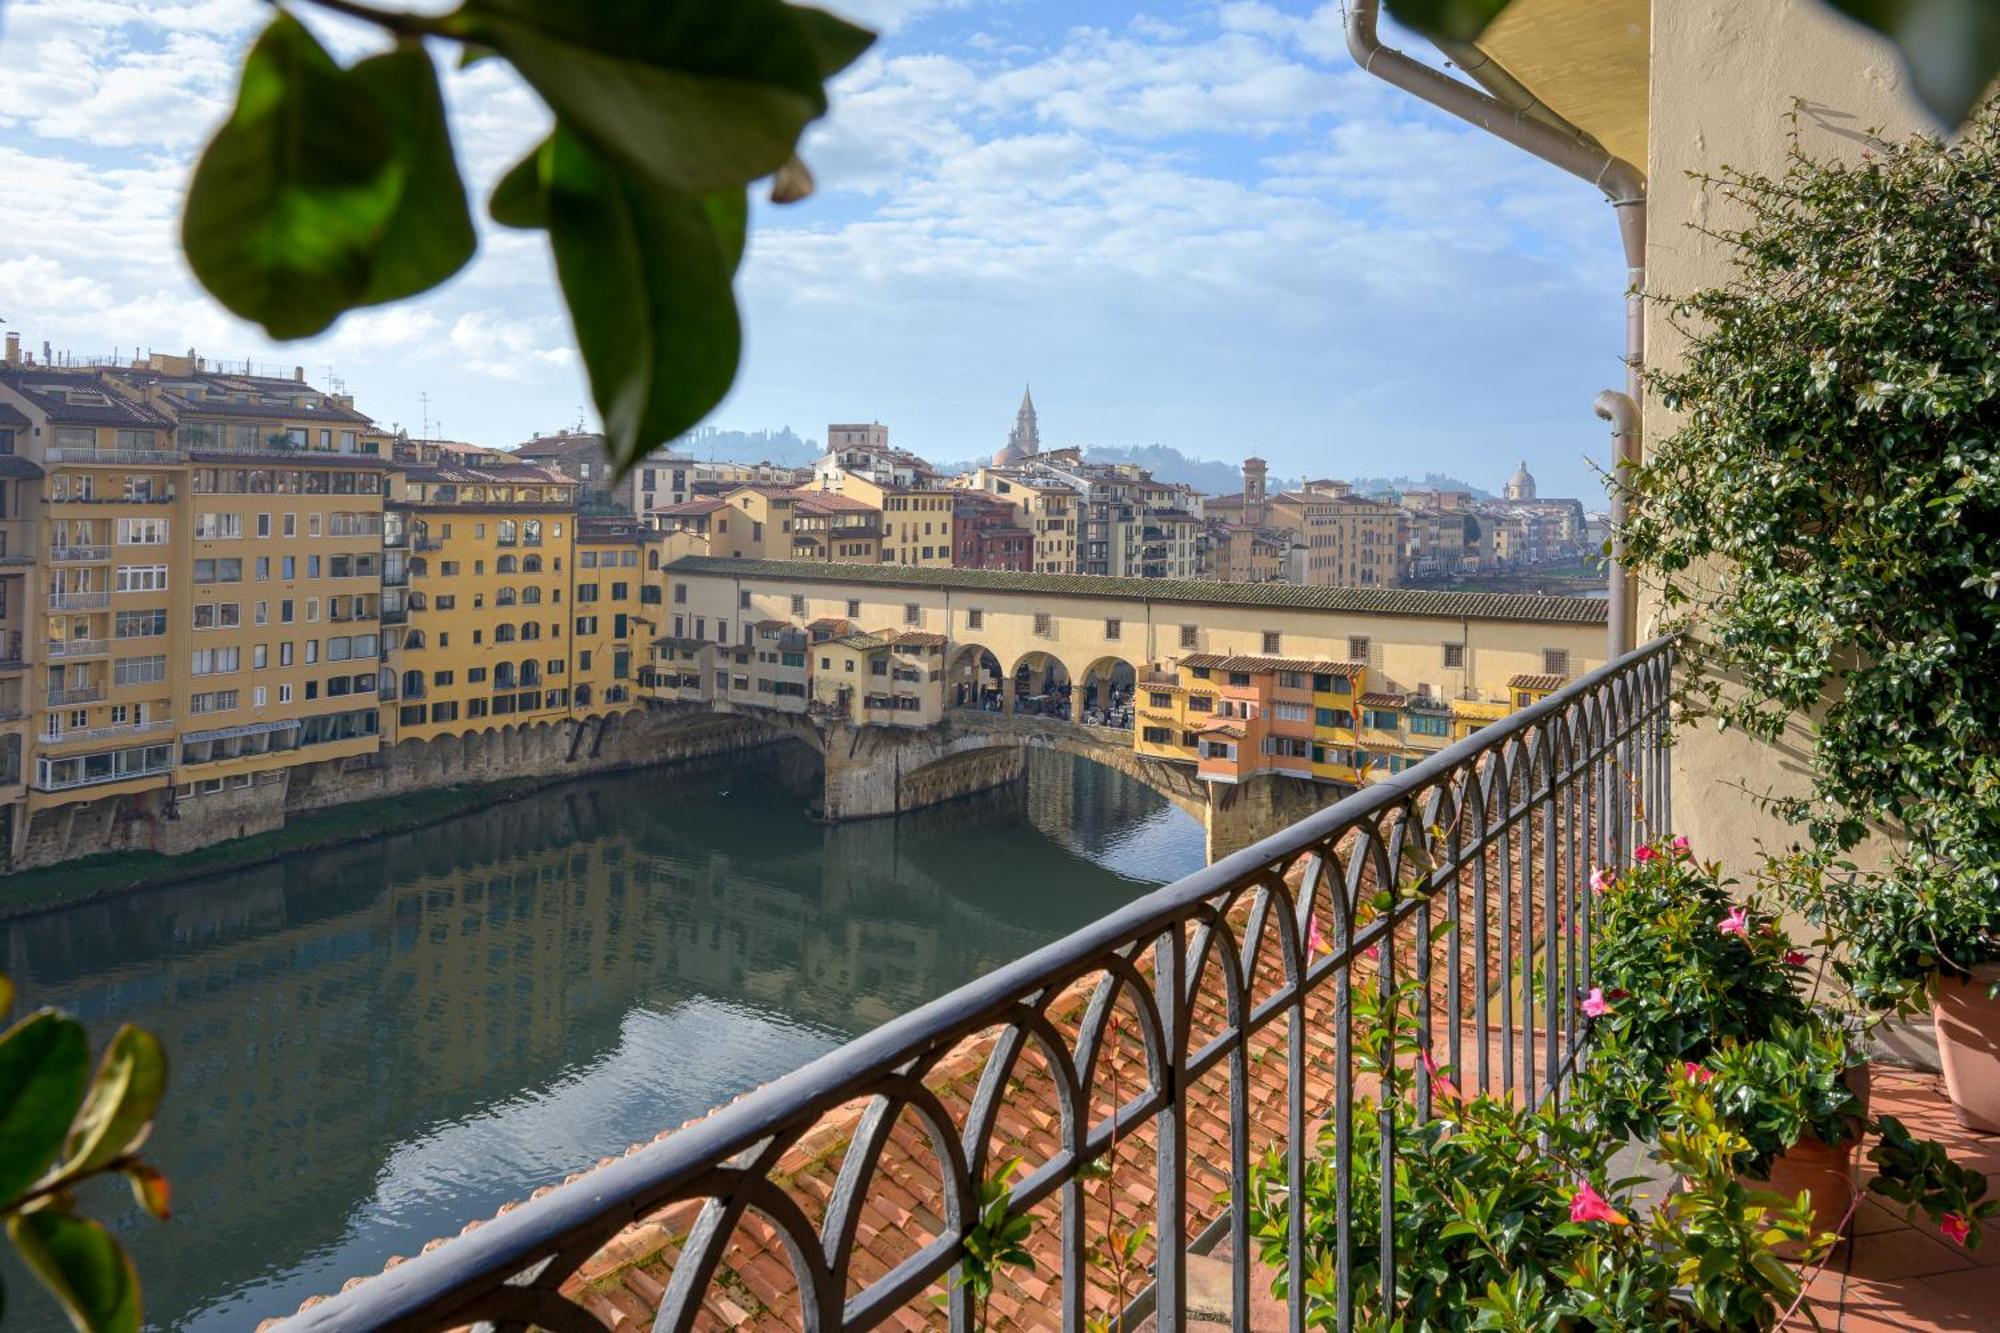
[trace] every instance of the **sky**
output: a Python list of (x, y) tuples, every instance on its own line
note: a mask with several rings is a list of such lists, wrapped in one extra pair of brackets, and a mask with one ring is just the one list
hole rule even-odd
[[(1357, 71), (1344, 50), (1338, 3), (1290, 0), (829, 0), (828, 7), (880, 30), (877, 47), (831, 86), (832, 113), (809, 130), (801, 149), (821, 188), (802, 205), (758, 207), (739, 285), (747, 347), (735, 389), (709, 420), (728, 429), (790, 428), (818, 439), (829, 421), (882, 420), (895, 443), (939, 460), (971, 459), (1003, 444), (1024, 384), (1032, 384), (1045, 446), (1164, 444), (1205, 459), (1263, 455), (1279, 475), (1373, 476), (1445, 471), (1494, 491), (1524, 458), (1548, 495), (1601, 496), (1595, 466), (1609, 442), (1590, 405), (1599, 389), (1620, 386), (1623, 271), (1612, 213), (1594, 189)], [(318, 339), (277, 345), (203, 295), (178, 251), (177, 220), (192, 162), (234, 99), (235, 70), (269, 7), (254, 0), (9, 0), (0, 10), (0, 317), (29, 347), (100, 356), (146, 348), (305, 368), (317, 384), (335, 379), (378, 421), (501, 447), (593, 416), (543, 239), (485, 223), (475, 261), (447, 285), (400, 305), (350, 313)], [(501, 61), (444, 75), (460, 163), (476, 200), (546, 128), (547, 112)], [(299, 12), (345, 60), (382, 44), (371, 32), (301, 5)]]

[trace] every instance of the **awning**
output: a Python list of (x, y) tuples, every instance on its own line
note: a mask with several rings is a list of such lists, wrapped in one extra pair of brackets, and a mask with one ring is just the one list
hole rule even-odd
[(181, 733), (180, 739), (184, 742), (195, 742), (227, 739), (251, 735), (265, 734), (298, 728), (301, 724), (301, 719), (283, 719), (245, 724), (203, 731)]

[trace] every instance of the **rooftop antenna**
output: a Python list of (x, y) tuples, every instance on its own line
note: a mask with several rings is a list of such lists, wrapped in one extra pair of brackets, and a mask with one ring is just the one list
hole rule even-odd
[(422, 430), (420, 438), (427, 439), (431, 438), (430, 418), (428, 412), (428, 395), (427, 391), (420, 391), (420, 404), (422, 411)]

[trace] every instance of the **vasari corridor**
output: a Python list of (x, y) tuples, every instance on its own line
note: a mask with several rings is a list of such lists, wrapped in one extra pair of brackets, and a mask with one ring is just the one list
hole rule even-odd
[(2000, 0), (0, 0), (0, 1333), (2000, 1333)]

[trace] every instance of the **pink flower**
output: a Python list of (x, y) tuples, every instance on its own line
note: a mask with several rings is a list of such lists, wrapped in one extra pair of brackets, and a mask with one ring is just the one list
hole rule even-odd
[(1441, 1075), (1441, 1068), (1434, 1060), (1429, 1049), (1420, 1050), (1420, 1059), (1436, 1093), (1444, 1098), (1455, 1100), (1461, 1095), (1452, 1080)]
[(1657, 858), (1659, 854), (1650, 844), (1642, 845), (1635, 851), (1634, 858), (1638, 863), (1644, 864), (1652, 861)]
[(1805, 967), (1808, 962), (1808, 956), (1803, 950), (1791, 949), (1784, 954), (1783, 961), (1787, 966), (1796, 967)]
[(1686, 835), (1678, 835), (1671, 841), (1671, 848), (1678, 856), (1691, 856), (1691, 842)]
[(1380, 957), (1380, 950), (1379, 945), (1371, 945), (1362, 952), (1362, 956), (1372, 961), (1379, 961)]
[(1326, 942), (1317, 919), (1317, 917), (1309, 918), (1309, 929), (1307, 945), (1309, 956), (1315, 956), (1326, 948)]
[(1723, 919), (1717, 923), (1716, 929), (1722, 934), (1748, 938), (1748, 924), (1747, 909), (1740, 906), (1735, 908)]
[(1611, 1011), (1611, 1006), (1602, 988), (1593, 987), (1581, 1005), (1581, 1011), (1587, 1016), (1594, 1018), (1603, 1017)]
[(1628, 1219), (1616, 1209), (1587, 1182), (1582, 1182), (1571, 1199), (1570, 1219), (1573, 1223), (1594, 1222), (1606, 1222), (1615, 1225), (1627, 1225)]
[(1597, 894), (1601, 896), (1609, 891), (1615, 883), (1615, 875), (1607, 867), (1601, 867), (1593, 872), (1590, 881), (1590, 887)]
[(1939, 1226), (1941, 1233), (1948, 1239), (1959, 1246), (1966, 1246), (1970, 1232), (1970, 1224), (1966, 1218), (1955, 1212), (1948, 1212), (1942, 1216)]
[(1683, 1062), (1683, 1070), (1685, 1075), (1691, 1082), (1702, 1084), (1710, 1082), (1715, 1076), (1713, 1072), (1702, 1065), (1692, 1062)]

